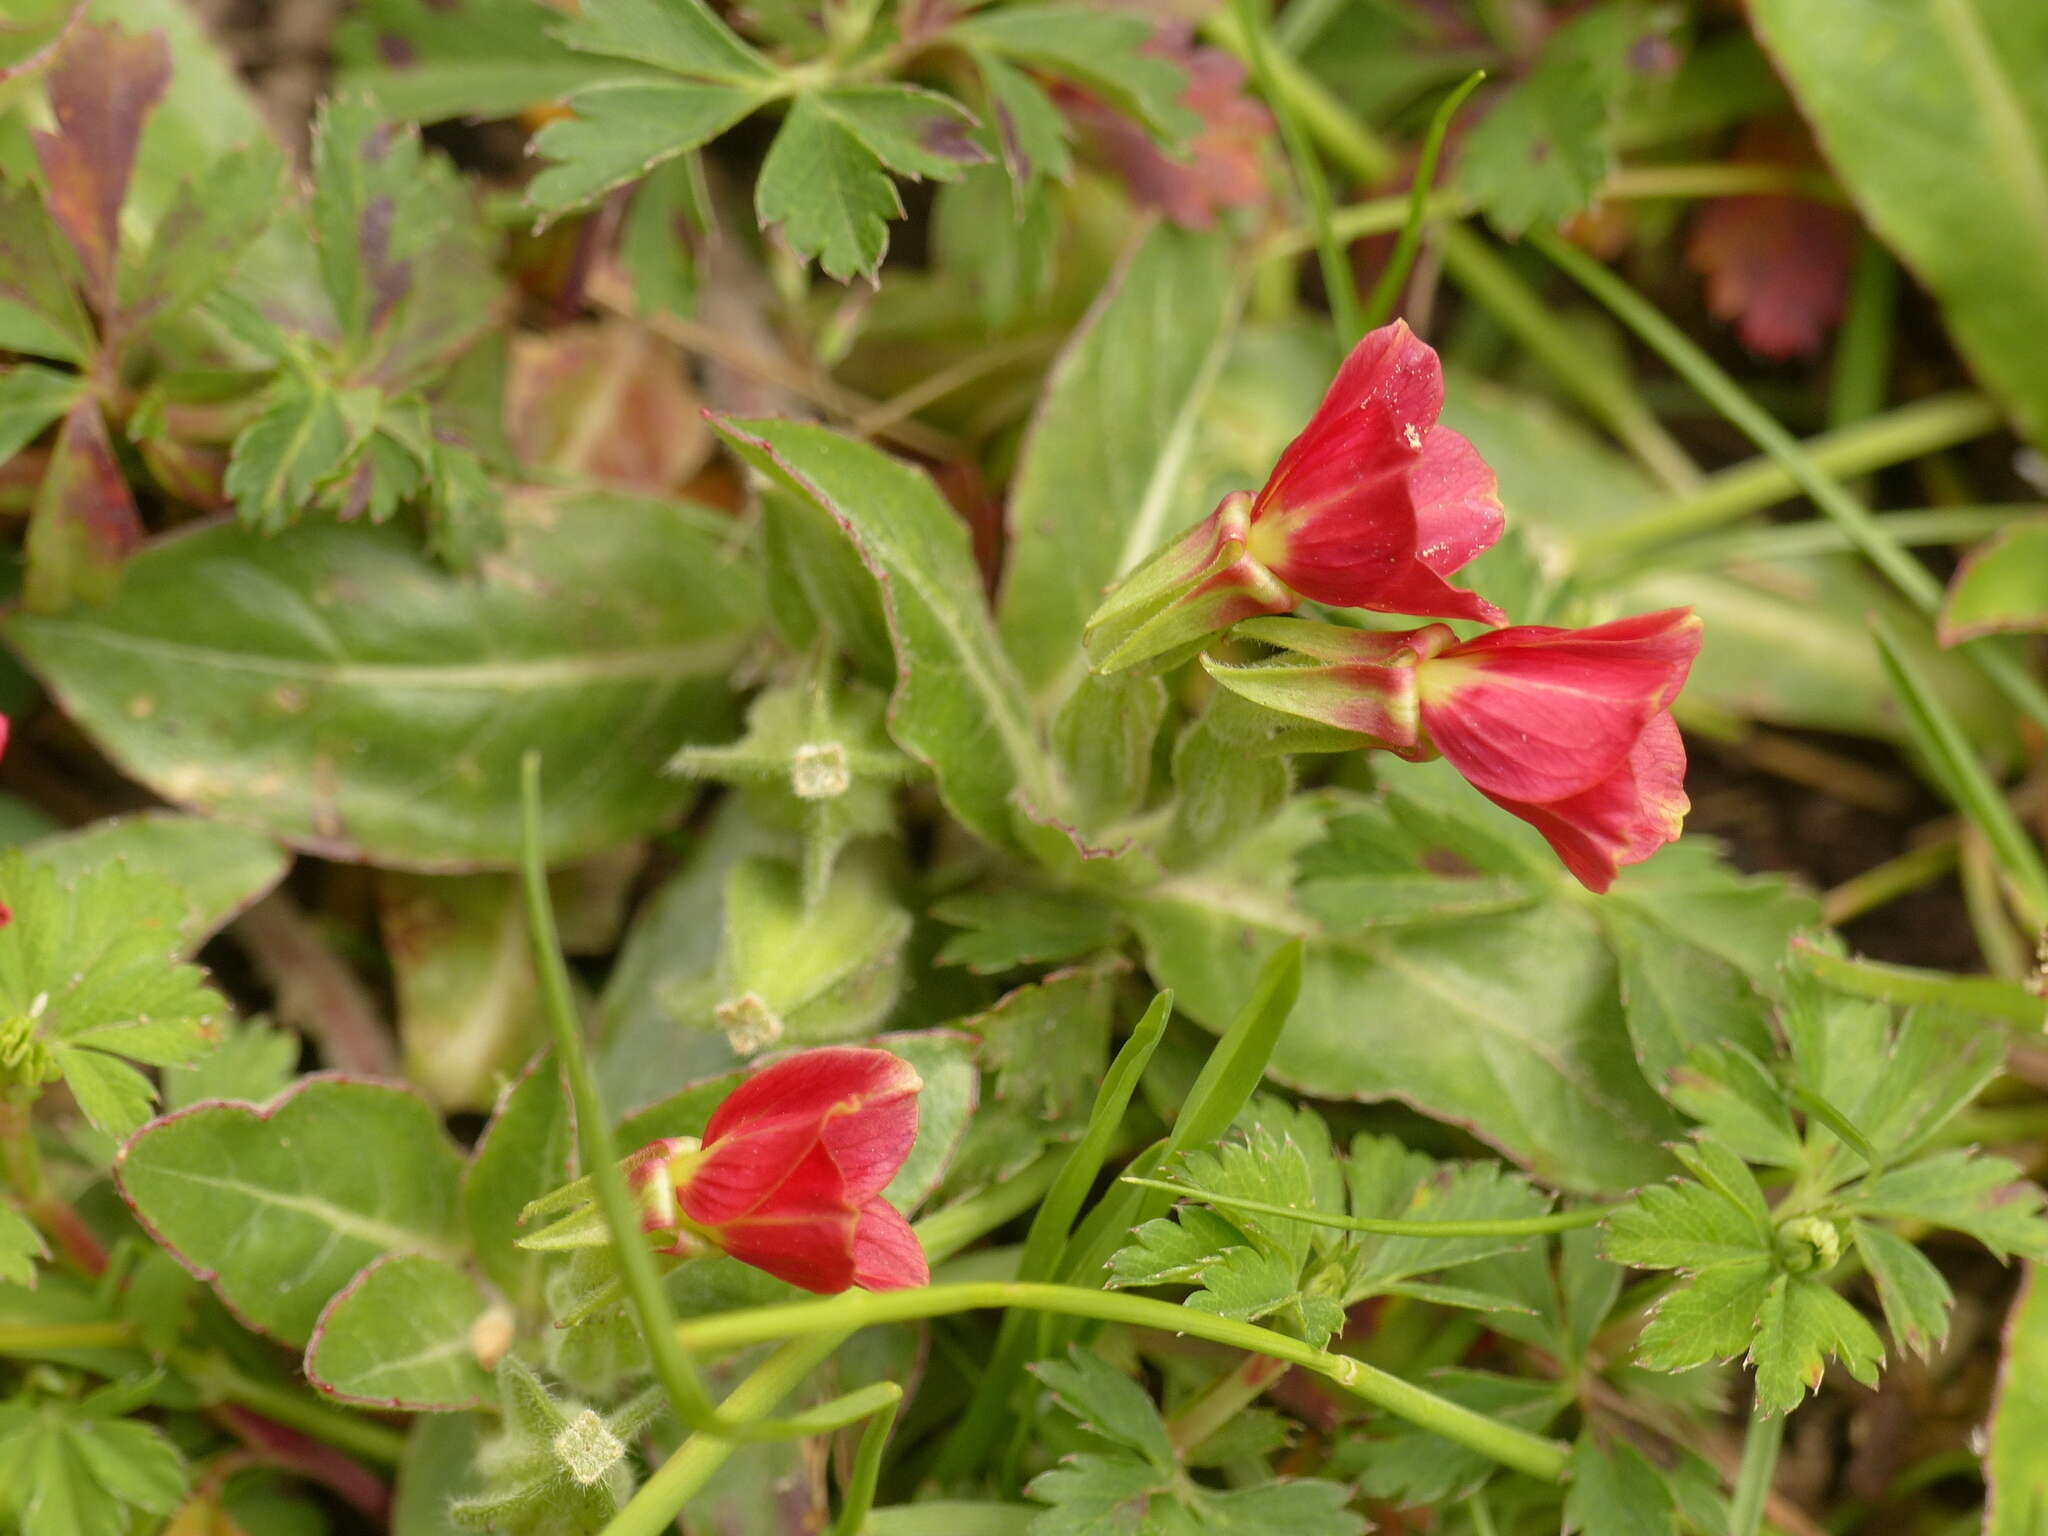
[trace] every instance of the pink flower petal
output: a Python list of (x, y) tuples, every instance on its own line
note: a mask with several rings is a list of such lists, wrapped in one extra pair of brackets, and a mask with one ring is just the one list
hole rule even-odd
[(1669, 714), (1659, 714), (1646, 726), (1626, 760), (1611, 775), (1573, 797), (1545, 804), (1533, 804), (1486, 792), (1489, 799), (1537, 828), (1580, 884), (1599, 894), (1608, 890), (1621, 867), (1643, 861), (1680, 835), (1683, 818), (1690, 807), (1683, 786), (1686, 762), (1682, 739)]
[(1449, 427), (1437, 426), (1425, 436), (1421, 459), (1409, 474), (1408, 487), (1416, 521), (1417, 558), (1439, 576), (1449, 576), (1492, 547), (1503, 533), (1505, 522), (1496, 476), (1469, 440)]
[(854, 1265), (853, 1284), (872, 1291), (903, 1289), (929, 1284), (930, 1277), (928, 1260), (920, 1242), (907, 1220), (879, 1196), (861, 1207), (854, 1237)]

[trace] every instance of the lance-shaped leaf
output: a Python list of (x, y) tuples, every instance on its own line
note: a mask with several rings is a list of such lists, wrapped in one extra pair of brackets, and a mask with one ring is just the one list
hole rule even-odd
[(746, 116), (768, 98), (762, 88), (700, 81), (618, 82), (578, 93), (572, 102), (574, 115), (548, 123), (534, 139), (533, 151), (553, 162), (528, 186), (528, 202), (549, 213), (563, 212), (596, 201), (608, 192), (713, 139)]
[(1181, 472), (1194, 434), (1195, 419), (1234, 332), (1235, 291), (1225, 242), (1158, 226), (1134, 248), (1054, 370), (1027, 434), (1007, 509), (1008, 551), (1000, 609), (1003, 639), (1028, 683), (1041, 694), (1083, 669), (1080, 632), (1107, 587), (1207, 509), (1187, 503)]
[(53, 612), (79, 600), (96, 601), (110, 595), (126, 559), (144, 537), (143, 525), (94, 398), (79, 398), (66, 415), (32, 511), (25, 549), (24, 605), (34, 612)]
[(57, 127), (31, 131), (35, 152), (43, 173), (51, 213), (67, 236), (85, 272), (89, 289), (103, 317), (115, 308), (115, 264), (120, 242), (120, 213), (125, 202), (143, 122), (164, 94), (171, 72), (170, 48), (161, 34), (130, 35), (110, 26), (89, 23), (73, 29), (47, 77), (47, 92)]
[[(2039, 83), (2048, 73), (2048, 33), (2035, 0), (1759, 0), (1751, 9), (1752, 23), (1812, 126), (1826, 158), (1869, 223), (1937, 298), (1960, 347), (1986, 384), (2008, 404), (2025, 435), (2048, 441), (2048, 358), (2032, 340), (2048, 327), (2048, 268), (2039, 257), (2048, 244), (2048, 115), (2041, 111)], [(1856, 68), (1841, 68), (1841, 39), (1856, 39)]]
[(15, 619), (10, 636), (70, 712), (127, 771), (174, 801), (253, 824), (291, 845), (388, 866), (443, 871), (516, 862), (520, 845), (518, 762), (529, 746), (545, 752), (551, 775), (544, 837), (551, 858), (568, 859), (646, 835), (681, 807), (694, 791), (659, 771), (680, 742), (731, 732), (726, 675), (757, 621), (759, 595), (726, 543), (727, 523), (682, 506), (607, 495), (537, 496), (508, 504), (509, 546), (475, 579), (450, 575), (397, 529), (308, 522), (271, 539), (218, 523), (165, 539), (138, 555), (117, 600), (94, 611)]
[(1033, 804), (1046, 804), (1046, 760), (1028, 714), (1023, 687), (996, 637), (963, 526), (926, 475), (873, 448), (820, 427), (790, 422), (724, 420), (715, 426), (746, 461), (839, 525), (878, 584), (899, 668), (889, 713), (890, 730), (901, 747), (933, 768), (943, 798), (956, 817), (983, 839), (1003, 847), (1012, 842), (1010, 797), (1021, 791)]
[(76, 268), (34, 189), (0, 181), (0, 346), (9, 351), (76, 362), (88, 357), (94, 345), (92, 327), (72, 288), (70, 274)]
[[(82, 375), (24, 362), (0, 371), (0, 463), (5, 463), (53, 423), (69, 414), (88, 383)], [(5, 219), (5, 210), (0, 208), (0, 219)]]
[(451, 1260), (463, 1255), (457, 1202), (463, 1158), (427, 1101), (400, 1085), (312, 1077), (264, 1109), (233, 1103), (202, 1104), (150, 1123), (123, 1145), (115, 1165), (117, 1186), (148, 1230), (250, 1326), (296, 1346), (306, 1344), (325, 1305), (367, 1264), (387, 1254), (411, 1253)]

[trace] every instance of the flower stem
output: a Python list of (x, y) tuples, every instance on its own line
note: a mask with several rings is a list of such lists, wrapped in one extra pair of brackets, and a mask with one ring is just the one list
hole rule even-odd
[(1320, 267), (1339, 346), (1348, 351), (1364, 332), (1355, 280), (1345, 250), (1332, 225), (1332, 198), (1318, 151), (1299, 120), (1293, 102), (1276, 77), (1274, 55), (1261, 0), (1232, 0), (1231, 16), (1258, 86), (1272, 111), (1308, 208)]
[(684, 1346), (696, 1350), (730, 1350), (771, 1340), (824, 1333), (837, 1335), (860, 1327), (998, 1308), (1028, 1309), (1189, 1335), (1267, 1355), (1321, 1375), (1354, 1397), (1525, 1473), (1553, 1483), (1563, 1477), (1568, 1450), (1557, 1442), (1474, 1412), (1348, 1356), (1326, 1352), (1276, 1331), (1156, 1299), (1062, 1285), (1022, 1282), (978, 1282), (883, 1293), (851, 1292), (822, 1300), (749, 1309), (690, 1320), (677, 1329)]
[(1177, 1455), (1183, 1456), (1197, 1448), (1258, 1399), (1291, 1368), (1288, 1363), (1263, 1354), (1247, 1354), (1232, 1371), (1225, 1373), (1168, 1423), (1168, 1437)]
[(405, 1445), (404, 1434), (365, 1416), (329, 1405), (312, 1395), (247, 1376), (222, 1356), (181, 1352), (173, 1356), (170, 1363), (204, 1392), (351, 1454), (389, 1467), (399, 1464)]
[(869, 1417), (861, 1436), (838, 1516), (833, 1527), (833, 1536), (862, 1536), (878, 1484), (882, 1457), (900, 1405), (901, 1391), (898, 1387), (894, 1401)]
[(1455, 1238), (1533, 1236), (1573, 1230), (1597, 1224), (1623, 1205), (1619, 1204), (1596, 1206), (1529, 1217), (1482, 1220), (1408, 1220), (1356, 1217), (1294, 1207), (1208, 1192), (1181, 1184), (1127, 1175), (1123, 1183), (1169, 1192), (1191, 1202), (1297, 1220), (1309, 1225), (1371, 1234), (1424, 1238)]
[(101, 1348), (117, 1348), (134, 1342), (133, 1330), (128, 1324), (112, 1321), (49, 1325), (0, 1325), (0, 1356), (37, 1356), (56, 1351)]
[(1730, 1514), (1730, 1536), (1757, 1536), (1776, 1466), (1788, 1414), (1769, 1415), (1759, 1409), (1753, 1412), (1733, 1495)]

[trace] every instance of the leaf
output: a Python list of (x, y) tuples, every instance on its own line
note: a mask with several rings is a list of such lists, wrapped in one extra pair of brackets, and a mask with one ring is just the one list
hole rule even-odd
[(1582, 1434), (1572, 1450), (1562, 1529), (1566, 1536), (1676, 1536), (1679, 1529), (1672, 1492), (1656, 1468), (1626, 1441), (1617, 1441), (1611, 1449), (1600, 1446), (1590, 1432)]
[(454, 1525), (448, 1510), (453, 1500), (476, 1493), (475, 1461), (488, 1419), (480, 1414), (421, 1415), (412, 1422), (398, 1471), (392, 1515), (391, 1536), (456, 1536), (461, 1528)]
[(843, 117), (829, 108), (822, 96), (807, 93), (797, 98), (762, 165), (755, 193), (756, 211), (762, 226), (779, 226), (783, 238), (800, 257), (817, 260), (827, 274), (842, 281), (877, 269), (887, 249), (889, 221), (904, 214), (900, 196), (879, 159)]
[(550, 1056), (542, 1055), (502, 1092), (463, 1178), (461, 1200), (464, 1223), (482, 1269), (520, 1307), (537, 1312), (542, 1299), (543, 1255), (517, 1247), (520, 1213), (532, 1201), (574, 1179), (577, 1168), (574, 1114), (560, 1073)]
[(740, 39), (700, 0), (600, 0), (585, 7), (556, 34), (570, 49), (646, 63), (691, 78), (738, 83), (770, 81), (776, 73), (772, 63)]
[(1009, 537), (999, 613), (1004, 642), (1034, 693), (1056, 699), (1085, 668), (1080, 631), (1109, 585), (1201, 513), (1183, 499), (1182, 473), (1199, 411), (1235, 332), (1236, 292), (1226, 242), (1159, 226), (1136, 243), (1055, 366), (1026, 434), (1006, 514)]
[(573, 116), (550, 121), (534, 139), (533, 151), (552, 161), (527, 187), (530, 204), (551, 214), (587, 205), (614, 189), (719, 136), (767, 100), (764, 89), (694, 81), (615, 83), (579, 92), (572, 100)]
[(262, 141), (215, 160), (201, 177), (187, 179), (157, 225), (145, 255), (124, 286), (122, 299), (129, 342), (145, 328), (166, 321), (227, 278), (276, 213), (284, 160), (275, 145)]
[(1856, 1250), (1876, 1285), (1887, 1325), (1895, 1340), (1907, 1350), (1926, 1357), (1946, 1339), (1953, 1296), (1941, 1272), (1911, 1242), (1884, 1228), (1860, 1221), (1851, 1225)]
[(378, 881), (380, 925), (397, 995), (397, 1021), (405, 1074), (443, 1110), (482, 1110), (495, 1102), (499, 1082), (530, 1055), (544, 1030), (530, 942), (518, 881), (507, 875), (428, 876), (388, 873)]
[(189, 1487), (189, 1471), (179, 1450), (153, 1426), (127, 1419), (95, 1419), (54, 1404), (35, 1409), (0, 1404), (0, 1484), (0, 1510), (11, 1510), (18, 1519), (21, 1536), (129, 1536), (136, 1527), (134, 1510), (162, 1517), (173, 1512)]
[(1055, 973), (1010, 993), (989, 1010), (968, 1022), (983, 1038), (982, 1064), (993, 1080), (996, 1100), (1014, 1105), (1051, 1126), (1084, 1117), (1107, 1068), (1111, 1020), (1115, 995), (1115, 973), (1104, 966)]
[(452, 1261), (462, 1254), (457, 1211), (462, 1158), (426, 1100), (399, 1086), (316, 1076), (261, 1110), (236, 1104), (201, 1105), (158, 1120), (129, 1139), (116, 1159), (114, 1176), (122, 1194), (153, 1237), (212, 1287), (243, 1323), (293, 1346), (307, 1343), (324, 1306), (369, 1262), (389, 1253), (413, 1253)]
[[(1760, 0), (1751, 11), (1754, 28), (1808, 119), (1831, 166), (1868, 222), (1939, 300), (1951, 333), (1975, 370), (2011, 410), (2024, 436), (2048, 442), (2048, 361), (2026, 339), (2048, 326), (2048, 274), (2035, 256), (2048, 242), (2048, 121), (2039, 113), (2033, 85), (2048, 71), (2048, 38), (2033, 0)], [(1857, 69), (1840, 69), (1839, 40), (1858, 38)]]
[(788, 422), (719, 421), (716, 428), (747, 462), (836, 522), (879, 585), (900, 672), (889, 710), (890, 732), (908, 754), (933, 768), (946, 807), (971, 831), (996, 846), (1013, 846), (1011, 796), (1020, 793), (1032, 804), (1049, 804), (1043, 750), (1029, 720), (1021, 683), (1003, 652), (986, 609), (964, 529), (925, 475), (867, 446), (818, 427)]
[(1882, 1341), (1860, 1313), (1822, 1281), (1805, 1276), (1781, 1274), (1773, 1284), (1761, 1310), (1750, 1356), (1756, 1371), (1757, 1404), (1764, 1413), (1788, 1412), (1798, 1405), (1808, 1390), (1818, 1389), (1826, 1360), (1837, 1359), (1864, 1386), (1875, 1386), (1884, 1357)]
[(319, 1392), (343, 1402), (396, 1412), (450, 1412), (482, 1406), (491, 1394), (492, 1378), (478, 1362), (469, 1335), (488, 1304), (475, 1282), (446, 1260), (415, 1255), (391, 1255), (374, 1261), (326, 1304), (305, 1353), (305, 1377)]
[(160, 1066), (181, 1063), (203, 1054), (218, 1038), (228, 1009), (197, 967), (180, 963), (182, 903), (174, 888), (155, 876), (113, 865), (88, 872), (67, 887), (53, 871), (12, 852), (0, 856), (0, 897), (12, 918), (0, 931), (0, 1020), (7, 1020), (9, 1068), (29, 1085), (62, 1077), (93, 1126), (110, 1135), (123, 1136), (147, 1119), (156, 1091), (128, 1062)]
[(36, 1261), (48, 1258), (48, 1249), (36, 1227), (11, 1205), (0, 1203), (0, 1283), (31, 1287), (35, 1285)]
[(993, 54), (984, 54), (977, 58), (989, 99), (991, 126), (1003, 168), (1018, 199), (1038, 177), (1063, 182), (1072, 176), (1072, 160), (1067, 123), (1044, 89), (1027, 74)]
[(1590, 10), (1553, 33), (1533, 71), (1507, 91), (1465, 139), (1458, 161), (1458, 180), (1503, 234), (1516, 238), (1534, 225), (1554, 225), (1591, 205), (1615, 163), (1614, 125), (1620, 96), (1628, 81), (1627, 54), (1642, 32), (1642, 22), (1632, 5), (1608, 4)]
[(970, 1036), (949, 1029), (879, 1035), (873, 1043), (913, 1065), (922, 1081), (917, 1103), (917, 1135), (910, 1152), (882, 1193), (890, 1204), (909, 1215), (923, 1205), (940, 1186), (975, 1116), (979, 1099), (976, 1041)]
[(82, 363), (94, 349), (92, 326), (71, 287), (72, 261), (60, 251), (58, 233), (33, 188), (0, 180), (0, 346), (12, 352)]
[(1971, 551), (1951, 579), (1938, 621), (1941, 643), (1949, 647), (1990, 634), (2038, 632), (2048, 628), (2048, 520), (2015, 524)]
[(1773, 1228), (1761, 1189), (1739, 1157), (1709, 1140), (1687, 1150), (1688, 1167), (1696, 1176), (1644, 1189), (1633, 1202), (1608, 1216), (1603, 1251), (1611, 1261), (1641, 1267), (1678, 1269), (1693, 1272), (1773, 1254)]
[(145, 537), (141, 520), (94, 397), (79, 397), (65, 416), (31, 514), (24, 552), (23, 605), (31, 612), (55, 612), (76, 601), (102, 601), (114, 590), (129, 555)]
[(110, 817), (76, 830), (39, 839), (27, 848), (28, 855), (69, 883), (105, 866), (121, 866), (138, 873), (158, 877), (178, 891), (186, 911), (179, 928), (184, 950), (192, 952), (283, 880), (291, 856), (264, 834), (228, 822), (165, 811), (145, 811)]
[(1059, 1407), (1080, 1422), (1081, 1427), (1113, 1444), (1136, 1452), (1155, 1467), (1168, 1471), (1176, 1467), (1175, 1454), (1155, 1405), (1145, 1389), (1096, 1355), (1073, 1345), (1064, 1361), (1044, 1361), (1031, 1366), (1032, 1372), (1048, 1387)]
[[(1309, 933), (1301, 998), (1269, 1068), (1274, 1079), (1325, 1098), (1400, 1098), (1434, 1115), (1472, 1126), (1541, 1178), (1584, 1191), (1631, 1187), (1668, 1167), (1658, 1148), (1677, 1125), (1644, 1083), (1626, 1039), (1610, 961), (1589, 913), (1577, 904), (1553, 904), (1473, 922), (1455, 920), (1352, 935)], [(1302, 920), (1244, 881), (1205, 872), (1167, 880), (1131, 907), (1152, 975), (1175, 990), (1189, 1016), (1213, 1031), (1248, 991), (1252, 966), (1302, 931)]]
[(88, 23), (73, 27), (45, 79), (56, 130), (30, 130), (36, 158), (42, 169), (51, 214), (77, 255), (101, 316), (110, 316), (115, 310), (115, 262), (120, 243), (120, 220), (144, 120), (162, 98), (171, 73), (171, 55), (164, 36), (155, 33), (129, 34), (109, 25)]
[(298, 1036), (258, 1020), (231, 1027), (217, 1046), (205, 1056), (184, 1067), (166, 1074), (164, 1086), (165, 1107), (174, 1112), (211, 1100), (234, 1100), (252, 1104), (267, 1103), (286, 1087), (296, 1075), (302, 1043)]
[(545, 853), (562, 861), (646, 835), (686, 803), (693, 791), (657, 772), (681, 740), (726, 732), (725, 675), (758, 618), (757, 591), (724, 542), (726, 525), (680, 506), (606, 495), (541, 495), (508, 504), (509, 546), (478, 579), (460, 579), (422, 556), (402, 531), (310, 522), (271, 538), (216, 524), (160, 541), (136, 556), (118, 599), (92, 612), (13, 619), (7, 634), (72, 715), (123, 769), (174, 801), (256, 825), (289, 845), (392, 867), (437, 870), (515, 863), (520, 845), (517, 763), (529, 745), (546, 752)]
[(374, 418), (375, 398), (359, 390), (344, 398), (324, 381), (293, 372), (284, 376), (273, 390), (268, 405), (236, 435), (223, 488), (245, 521), (261, 530), (273, 532), (291, 525), (308, 509), (317, 490), (339, 475), (363, 442)]
[(1142, 16), (1100, 10), (1077, 4), (1017, 4), (983, 11), (948, 30), (947, 39), (977, 53), (990, 53), (1076, 81), (1139, 119), (1165, 140), (1180, 141), (1198, 130), (1201, 120), (1180, 101), (1187, 84), (1185, 74), (1170, 61), (1145, 50), (1152, 35), (1151, 23)]
[(540, 0), (367, 0), (351, 9), (336, 34), (335, 48), (344, 65), (339, 84), (342, 93), (362, 95), (388, 117), (423, 122), (465, 117), (501, 118), (568, 95), (598, 77), (623, 73), (622, 67), (572, 51), (552, 35), (563, 16)]
[(2005, 1327), (1996, 1401), (1992, 1410), (1985, 1461), (1987, 1485), (1984, 1536), (2033, 1536), (2048, 1517), (2048, 1458), (2041, 1453), (2048, 1440), (2048, 1293), (2040, 1266), (2028, 1266)]
[(0, 463), (6, 463), (54, 423), (71, 412), (86, 384), (82, 375), (24, 362), (0, 370)]
[(1769, 1258), (1760, 1255), (1752, 1259), (1721, 1264), (1702, 1271), (1688, 1283), (1669, 1292), (1659, 1301), (1638, 1342), (1637, 1362), (1652, 1370), (1678, 1371), (1739, 1356), (1749, 1348), (1775, 1279)]
[(935, 903), (930, 915), (963, 931), (950, 936), (936, 958), (940, 965), (961, 965), (978, 974), (998, 974), (1030, 964), (1052, 964), (1077, 960), (1115, 944), (1120, 928), (1113, 910), (1092, 904), (1071, 892), (1057, 895), (1017, 887), (967, 891)]
[(2024, 1179), (2019, 1166), (2006, 1159), (1954, 1148), (1903, 1166), (1888, 1168), (1856, 1187), (1851, 1201), (1856, 1212), (1903, 1221), (1922, 1221), (1971, 1235), (2002, 1260), (2015, 1253), (2032, 1259), (2048, 1259), (2048, 1217), (2042, 1213), (2048, 1198), (2038, 1186)]

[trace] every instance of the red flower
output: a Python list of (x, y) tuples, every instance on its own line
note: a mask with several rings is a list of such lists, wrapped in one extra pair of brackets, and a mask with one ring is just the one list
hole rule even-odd
[(1085, 640), (1100, 672), (1183, 659), (1217, 632), (1254, 615), (1286, 613), (1303, 597), (1338, 606), (1503, 624), (1501, 610), (1445, 579), (1493, 545), (1504, 527), (1495, 477), (1468, 440), (1437, 422), (1443, 399), (1442, 372), (1435, 353), (1398, 320), (1366, 336), (1346, 359), (1316, 414), (1282, 454), (1259, 493), (1233, 492), (1206, 519), (1139, 569), (1111, 594), (1091, 620)]
[(1428, 743), (1485, 796), (1538, 829), (1575, 877), (1595, 892), (1606, 891), (1622, 865), (1639, 862), (1678, 836), (1689, 804), (1683, 788), (1686, 755), (1669, 710), (1700, 647), (1700, 624), (1690, 609), (1672, 609), (1580, 630), (1527, 626), (1501, 630), (1427, 654), (1415, 669), (1420, 722)]
[(1403, 633), (1359, 631), (1288, 618), (1246, 624), (1244, 634), (1294, 653), (1274, 662), (1235, 666), (1204, 660), (1212, 676), (1256, 704), (1370, 738), (1370, 743), (1417, 762), (1441, 755), (1485, 796), (1538, 829), (1577, 879), (1596, 892), (1606, 891), (1621, 866), (1639, 862), (1678, 836), (1685, 811), (1683, 746), (1668, 710), (1699, 648), (1699, 622), (1689, 609), (1673, 609), (1579, 630), (1532, 626), (1502, 629), (1462, 642), (1446, 624)]
[(1495, 478), (1468, 439), (1436, 422), (1443, 403), (1443, 377), (1437, 354), (1398, 320), (1367, 335), (1347, 357), (1315, 415), (1282, 454), (1251, 509), (1250, 555), (1293, 591), (1325, 604), (1504, 624), (1500, 609), (1444, 580), (1496, 543), (1504, 524)]
[(730, 1094), (708, 1121), (700, 1147), (683, 1140), (653, 1143), (632, 1158), (629, 1175), (641, 1194), (649, 1231), (678, 1230), (677, 1253), (704, 1243), (809, 1291), (832, 1294), (856, 1286), (871, 1290), (901, 1289), (928, 1283), (928, 1266), (917, 1236), (881, 1194), (915, 1144), (920, 1079), (910, 1064), (883, 1050), (829, 1047), (795, 1054), (753, 1075)]

